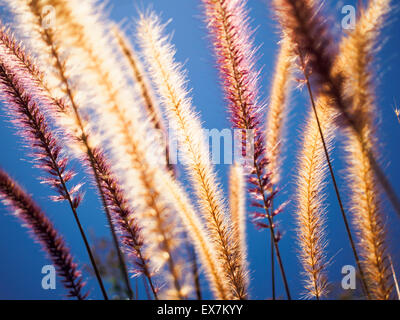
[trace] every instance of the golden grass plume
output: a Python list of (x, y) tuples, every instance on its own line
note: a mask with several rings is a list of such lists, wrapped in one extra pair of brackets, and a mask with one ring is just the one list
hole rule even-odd
[[(313, 111), (310, 110), (303, 136), (302, 145), (298, 158), (298, 172), (296, 186), (297, 186), (296, 193), (297, 209), (295, 213), (297, 239), (300, 249), (298, 253), (303, 269), (305, 288), (305, 297), (319, 299), (327, 295), (328, 291), (328, 286), (326, 270), (327, 263), (326, 250), (327, 241), (326, 238), (326, 205), (324, 204), (325, 196), (324, 192), (327, 169), (327, 164), (324, 150), (319, 131), (318, 124)], [(329, 99), (321, 97), (316, 103), (318, 116), (328, 150), (330, 150), (333, 137), (333, 115), (329, 107)]]
[(192, 186), (196, 193), (213, 242), (215, 242), (218, 253), (218, 257), (224, 265), (224, 270), (231, 286), (234, 298), (244, 298), (247, 294), (245, 286), (245, 276), (237, 248), (232, 243), (230, 226), (220, 186), (217, 182), (209, 157), (209, 151), (204, 139), (201, 123), (193, 110), (192, 104), (185, 86), (186, 81), (182, 71), (182, 66), (174, 61), (175, 49), (171, 44), (168, 37), (163, 34), (165, 27), (154, 13), (141, 16), (138, 25), (138, 35), (143, 54), (149, 67), (150, 73), (160, 96), (171, 126), (176, 130), (182, 152), (185, 158), (185, 165), (192, 182)]
[(272, 84), (266, 122), (266, 154), (269, 161), (268, 167), (272, 175), (271, 178), (271, 183), (276, 186), (280, 180), (281, 172), (282, 160), (281, 156), (284, 143), (284, 128), (288, 110), (289, 89), (290, 85), (293, 60), (293, 55), (291, 43), (287, 36), (283, 36), (280, 42), (280, 47), (275, 69)]
[(346, 75), (346, 86), (353, 94), (351, 113), (357, 116), (357, 125), (360, 134), (356, 136), (353, 131), (348, 131), (346, 144), (349, 186), (352, 190), (351, 197), (351, 206), (354, 222), (354, 226), (358, 234), (358, 245), (361, 251), (361, 256), (371, 292), (376, 299), (389, 299), (392, 288), (389, 273), (389, 263), (387, 253), (386, 236), (384, 217), (381, 206), (380, 193), (376, 176), (368, 154), (371, 149), (376, 155), (376, 110), (372, 85), (373, 81), (372, 60), (373, 48), (383, 22), (383, 18), (390, 8), (390, 0), (371, 0), (367, 8), (362, 10), (360, 18), (355, 29), (342, 44), (339, 62), (340, 70)]

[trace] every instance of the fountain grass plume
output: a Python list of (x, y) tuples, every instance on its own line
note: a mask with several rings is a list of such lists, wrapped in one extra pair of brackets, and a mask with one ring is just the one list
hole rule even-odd
[(284, 146), (285, 136), (284, 132), (286, 119), (288, 114), (289, 95), (290, 83), (291, 83), (292, 65), (294, 58), (290, 41), (284, 34), (280, 42), (280, 47), (273, 78), (269, 102), (267, 111), (266, 128), (265, 134), (266, 138), (266, 156), (269, 161), (268, 166), (269, 170), (271, 173), (271, 183), (274, 185), (278, 185), (281, 177), (282, 163), (282, 149)]
[[(274, 189), (270, 178), (273, 173), (269, 171), (268, 166), (269, 160), (266, 153), (264, 131), (261, 118), (264, 104), (259, 97), (259, 72), (256, 68), (255, 63), (256, 50), (252, 38), (253, 32), (250, 27), (245, 0), (203, 0), (206, 22), (212, 39), (223, 90), (227, 102), (233, 128), (243, 130), (242, 143), (244, 147), (248, 139), (246, 134), (250, 129), (254, 153), (246, 165), (249, 170), (248, 178), (249, 192), (253, 200), (251, 204), (258, 210), (253, 215), (256, 226), (260, 228), (269, 228), (285, 287), (287, 298), (291, 297), (278, 244), (281, 236), (273, 222), (273, 217), (281, 212), (282, 206), (272, 212), (271, 204), (278, 190)], [(259, 221), (266, 219), (267, 223)]]
[[(303, 267), (305, 297), (320, 299), (328, 294), (327, 272), (326, 268), (328, 263), (326, 255), (327, 251), (326, 228), (326, 206), (324, 203), (326, 197), (325, 192), (327, 165), (323, 144), (321, 140), (318, 124), (314, 112), (310, 110), (304, 132), (302, 143), (298, 158), (298, 172), (296, 186), (296, 195), (297, 209), (294, 216), (296, 221), (297, 242), (299, 246), (298, 256)], [(318, 116), (328, 150), (331, 150), (331, 146), (334, 135), (334, 115), (329, 107), (329, 100), (321, 98), (317, 103)]]
[(69, 250), (64, 241), (45, 214), (32, 199), (7, 173), (0, 169), (0, 198), (5, 205), (8, 206), (13, 215), (20, 219), (23, 224), (32, 234), (35, 239), (40, 243), (42, 247), (56, 267), (58, 275), (62, 278), (62, 283), (69, 292), (68, 296), (77, 298), (79, 300), (84, 300), (88, 296), (82, 290), (85, 284), (82, 279), (81, 274), (76, 263), (75, 264)]
[(342, 43), (340, 49), (340, 55), (337, 60), (337, 67), (345, 76), (346, 89), (352, 92), (353, 98), (350, 113), (357, 116), (358, 136), (352, 130), (346, 130), (346, 145), (347, 176), (349, 183), (349, 187), (352, 191), (351, 196), (351, 204), (354, 226), (358, 234), (358, 245), (360, 249), (362, 265), (367, 277), (369, 289), (375, 299), (390, 299), (392, 290), (392, 282), (390, 278), (390, 268), (386, 240), (386, 231), (383, 212), (377, 178), (367, 150), (372, 150), (375, 155), (377, 154), (376, 120), (376, 110), (373, 84), (375, 77), (373, 72), (374, 48), (384, 21), (384, 17), (390, 11), (390, 0), (371, 0), (366, 8), (361, 8), (360, 17), (355, 28)]
[(161, 23), (159, 17), (152, 12), (145, 15), (141, 14), (138, 24), (138, 29), (139, 42), (153, 81), (161, 98), (162, 104), (172, 127), (176, 130), (182, 152), (185, 158), (184, 163), (191, 181), (193, 189), (196, 193), (201, 209), (204, 218), (218, 254), (218, 260), (225, 265), (223, 269), (230, 284), (232, 292), (234, 298), (242, 299), (247, 297), (247, 291), (245, 279), (246, 275), (241, 264), (240, 254), (235, 243), (231, 237), (231, 229), (221, 191), (209, 158), (209, 152), (204, 139), (201, 124), (193, 109), (192, 103), (185, 85), (186, 80), (180, 64), (175, 61), (175, 49), (169, 41), (169, 37), (164, 35), (165, 26)]

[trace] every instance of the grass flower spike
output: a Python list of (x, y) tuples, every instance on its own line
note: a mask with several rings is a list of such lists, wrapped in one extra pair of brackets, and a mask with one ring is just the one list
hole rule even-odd
[(236, 163), (232, 165), (230, 172), (229, 184), (230, 186), (230, 194), (229, 199), (231, 216), (232, 222), (232, 226), (234, 233), (234, 237), (239, 244), (239, 249), (243, 260), (242, 265), (247, 267), (247, 257), (246, 224), (247, 221), (245, 205), (246, 205), (245, 192), (246, 185), (245, 184), (245, 175), (242, 166)]
[[(156, 100), (151, 88), (150, 82), (137, 54), (122, 30), (115, 26), (113, 32), (118, 42), (120, 48), (123, 53), (132, 72), (132, 77), (139, 87), (139, 91), (151, 122), (156, 130), (160, 130), (165, 137), (167, 134), (161, 111)], [(166, 163), (170, 171), (174, 172), (175, 169), (173, 164), (171, 164), (169, 159), (170, 153), (168, 145), (167, 143), (165, 147), (166, 153)]]
[(272, 185), (278, 185), (279, 181), (280, 181), (282, 161), (281, 157), (284, 138), (284, 130), (285, 120), (287, 116), (288, 98), (292, 70), (293, 54), (290, 41), (287, 37), (283, 36), (280, 43), (280, 49), (276, 64), (276, 67), (271, 90), (266, 123), (266, 156), (269, 161), (268, 166), (269, 170), (271, 173), (271, 181)]
[(230, 231), (229, 221), (227, 217), (225, 205), (222, 200), (222, 195), (210, 162), (208, 149), (205, 143), (201, 123), (195, 114), (187, 91), (181, 65), (174, 61), (175, 50), (169, 41), (168, 37), (163, 34), (164, 28), (156, 14), (152, 13), (146, 16), (142, 15), (138, 23), (138, 35), (143, 54), (148, 64), (153, 81), (156, 85), (171, 126), (176, 130), (182, 152), (185, 157), (185, 164), (201, 206), (203, 216), (206, 222), (219, 257), (224, 266), (224, 270), (232, 288), (233, 297), (241, 299), (247, 297), (247, 291), (244, 271), (241, 262), (237, 248), (232, 242)]
[(375, 120), (376, 110), (374, 101), (373, 86), (372, 55), (374, 46), (385, 15), (390, 10), (390, 0), (371, 0), (367, 8), (362, 10), (361, 16), (355, 30), (343, 41), (339, 65), (346, 77), (346, 84), (353, 94), (351, 113), (357, 116), (357, 120), (359, 131), (359, 137), (349, 130), (347, 134), (348, 141), (346, 142), (349, 186), (352, 190), (351, 202), (354, 224), (359, 236), (358, 244), (361, 251), (362, 260), (371, 291), (375, 299), (390, 299), (392, 288), (390, 278), (390, 269), (385, 236), (386, 234), (385, 225), (377, 179), (367, 151), (372, 150), (376, 153), (376, 137)]
[(185, 195), (185, 193), (181, 187), (167, 174), (161, 176), (161, 182), (170, 190), (169, 194), (171, 203), (174, 203), (183, 223), (186, 227), (189, 235), (193, 242), (200, 259), (205, 270), (206, 275), (211, 285), (212, 290), (217, 299), (226, 300), (230, 295), (230, 291), (225, 281), (223, 265), (219, 260), (213, 243), (209, 239), (206, 229), (202, 227), (203, 223)]
[[(68, 168), (68, 158), (62, 154), (62, 149), (57, 139), (53, 134), (33, 96), (23, 87), (29, 77), (23, 78), (20, 72), (11, 71), (18, 66), (4, 63), (8, 57), (7, 53), (0, 52), (0, 75), (2, 98), (9, 106), (8, 112), (14, 124), (18, 126), (20, 135), (26, 140), (33, 151), (32, 155), (38, 167), (46, 171), (49, 177), (43, 177), (42, 181), (55, 189), (58, 195), (51, 198), (55, 201), (68, 201), (73, 211), (77, 209), (82, 199), (82, 194), (79, 190), (82, 185), (77, 185), (69, 189), (65, 185), (74, 177), (75, 173)], [(9, 61), (13, 61), (11, 56)]]
[(69, 292), (69, 296), (81, 300), (85, 299), (87, 295), (82, 292), (84, 285), (81, 277), (81, 273), (74, 262), (69, 250), (64, 241), (47, 217), (34, 201), (21, 188), (16, 182), (9, 177), (7, 173), (0, 169), (0, 198), (5, 205), (9, 207), (13, 214), (23, 222), (24, 226), (30, 230), (34, 238), (40, 243), (44, 250), (55, 265), (64, 285)]
[[(297, 209), (295, 213), (297, 236), (297, 241), (300, 247), (299, 255), (303, 268), (303, 272), (305, 279), (305, 296), (308, 298), (314, 298), (319, 299), (327, 295), (328, 285), (326, 271), (327, 262), (326, 253), (326, 209), (324, 204), (325, 196), (324, 191), (327, 168), (327, 164), (323, 147), (317, 122), (313, 112), (310, 112), (308, 118), (303, 137), (302, 146), (299, 157), (299, 171), (297, 181), (297, 190), (296, 195), (297, 205)], [(317, 104), (319, 119), (325, 137), (325, 141), (329, 150), (333, 137), (333, 115), (329, 107), (327, 100), (321, 98)]]
[[(255, 48), (251, 39), (252, 33), (247, 16), (246, 1), (240, 0), (229, 1), (225, 0), (203, 0), (208, 28), (212, 38), (223, 88), (231, 117), (231, 121), (235, 129), (251, 130), (254, 138), (254, 153), (248, 166), (251, 173), (248, 177), (249, 189), (253, 199), (252, 205), (263, 211), (254, 213), (256, 225), (265, 228), (269, 228), (271, 235), (288, 298), (290, 298), (290, 293), (278, 245), (280, 237), (273, 222), (273, 216), (280, 212), (281, 208), (271, 212), (271, 203), (277, 190), (270, 193), (272, 186), (270, 179), (271, 174), (267, 167), (269, 161), (266, 157), (265, 142), (261, 120), (261, 113), (264, 107), (259, 98), (259, 86), (258, 81), (259, 73), (255, 67)], [(262, 218), (267, 220), (267, 224), (257, 221)], [(243, 133), (243, 145), (247, 143), (247, 139)]]

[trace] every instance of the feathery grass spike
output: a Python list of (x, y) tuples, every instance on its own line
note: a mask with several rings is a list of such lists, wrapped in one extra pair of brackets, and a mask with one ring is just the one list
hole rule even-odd
[(351, 209), (353, 214), (354, 226), (358, 233), (358, 244), (371, 291), (375, 299), (390, 299), (392, 288), (385, 236), (386, 232), (377, 179), (367, 151), (372, 150), (376, 154), (376, 140), (375, 118), (376, 112), (374, 104), (372, 62), (374, 45), (385, 15), (390, 10), (390, 0), (371, 0), (368, 7), (362, 10), (361, 15), (355, 29), (344, 42), (342, 46), (339, 67), (345, 76), (345, 87), (353, 93), (352, 104), (348, 111), (353, 115), (357, 115), (356, 119), (359, 130), (358, 137), (352, 130), (347, 130), (347, 139), (346, 143), (349, 187), (351, 188)]
[[(228, 105), (232, 124), (235, 129), (242, 129), (242, 143), (244, 147), (248, 142), (247, 131), (251, 137), (254, 150), (252, 157), (247, 166), (251, 172), (248, 176), (249, 192), (253, 200), (252, 205), (263, 211), (253, 213), (256, 226), (263, 228), (269, 228), (272, 241), (282, 276), (287, 297), (291, 299), (290, 292), (278, 244), (280, 237), (272, 218), (282, 210), (282, 206), (271, 213), (271, 204), (277, 190), (271, 192), (272, 186), (270, 179), (272, 173), (267, 168), (269, 161), (266, 156), (264, 131), (262, 127), (261, 112), (265, 106), (259, 101), (259, 74), (255, 66), (255, 49), (252, 38), (253, 32), (250, 28), (248, 14), (245, 0), (203, 0), (207, 25), (212, 38), (222, 85)], [(259, 221), (266, 218), (267, 223)]]
[(185, 85), (186, 80), (180, 64), (174, 60), (175, 50), (168, 37), (164, 33), (165, 25), (161, 24), (160, 19), (153, 13), (145, 15), (142, 14), (138, 23), (138, 35), (143, 54), (149, 67), (151, 76), (157, 88), (171, 126), (176, 130), (182, 152), (185, 158), (185, 165), (192, 182), (192, 186), (196, 193), (201, 206), (203, 215), (218, 253), (218, 257), (224, 265), (224, 271), (231, 287), (233, 297), (239, 299), (247, 298), (246, 278), (239, 250), (233, 240), (222, 194), (210, 161), (208, 148), (205, 142), (200, 121), (195, 113)]
[(266, 155), (269, 161), (268, 166), (271, 173), (271, 183), (274, 185), (278, 185), (280, 179), (282, 167), (282, 160), (281, 156), (284, 139), (284, 132), (285, 120), (287, 116), (288, 99), (292, 68), (293, 59), (293, 55), (291, 43), (287, 37), (283, 36), (280, 42), (280, 48), (275, 69), (267, 112), (266, 127)]
[(34, 237), (41, 245), (48, 256), (53, 262), (57, 269), (58, 274), (62, 279), (63, 284), (69, 292), (69, 297), (74, 297), (80, 300), (86, 299), (87, 294), (82, 293), (82, 289), (85, 285), (82, 279), (81, 274), (73, 260), (69, 249), (66, 245), (63, 239), (43, 212), (30, 196), (24, 192), (20, 186), (5, 172), (0, 169), (0, 198), (5, 205), (9, 207), (13, 214), (23, 222), (24, 226), (31, 232)]
[[(295, 215), (296, 221), (297, 241), (299, 245), (299, 257), (303, 267), (305, 290), (305, 297), (319, 299), (327, 295), (328, 287), (326, 268), (327, 263), (326, 252), (326, 207), (324, 204), (325, 196), (324, 191), (327, 168), (327, 164), (318, 126), (314, 113), (311, 111), (308, 116), (298, 161), (299, 165), (296, 194), (297, 208)], [(333, 114), (329, 108), (327, 99), (321, 99), (317, 101), (318, 115), (322, 130), (324, 133), (325, 141), (329, 151), (333, 135)]]

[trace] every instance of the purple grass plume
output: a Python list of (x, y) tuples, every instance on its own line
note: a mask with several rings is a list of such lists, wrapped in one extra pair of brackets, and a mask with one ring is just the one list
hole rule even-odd
[(0, 54), (0, 81), (1, 97), (8, 109), (7, 111), (13, 123), (19, 128), (18, 133), (33, 151), (32, 156), (36, 164), (36, 166), (47, 172), (49, 176), (41, 178), (42, 182), (47, 184), (57, 191), (57, 195), (51, 197), (53, 201), (60, 201), (69, 200), (74, 210), (78, 207), (82, 199), (83, 195), (80, 191), (81, 184), (76, 185), (67, 191), (66, 184), (74, 177), (75, 173), (67, 168), (68, 162), (68, 158), (61, 153), (62, 149), (46, 121), (44, 115), (39, 108), (34, 96), (29, 92), (37, 90), (34, 88), (28, 91), (24, 90), (29, 78), (22, 78), (23, 74), (12, 62), (8, 65), (6, 59), (7, 55)]
[(350, 114), (351, 98), (345, 91), (344, 86), (344, 75), (335, 68), (335, 59), (338, 53), (338, 48), (332, 35), (327, 20), (321, 12), (319, 1), (309, 0), (300, 1), (294, 0), (274, 0), (273, 3), (277, 13), (277, 17), (283, 29), (291, 40), (295, 49), (300, 59), (300, 64), (309, 78), (313, 88), (317, 89), (319, 94), (326, 95), (332, 100), (330, 104), (337, 108), (340, 112), (338, 119), (344, 125), (349, 126), (358, 132), (359, 126), (356, 119), (356, 115)]
[(248, 149), (247, 144), (253, 140), (253, 154), (245, 165), (249, 172), (248, 177), (249, 193), (252, 199), (251, 205), (257, 209), (253, 214), (253, 220), (257, 228), (271, 229), (270, 230), (284, 282), (287, 295), (290, 300), (290, 294), (278, 246), (281, 235), (272, 219), (283, 210), (283, 205), (273, 211), (272, 202), (278, 190), (271, 182), (271, 174), (268, 169), (269, 161), (266, 156), (264, 130), (262, 120), (264, 105), (259, 98), (259, 72), (256, 68), (255, 61), (256, 48), (252, 40), (253, 31), (250, 29), (246, 0), (222, 0), (218, 1), (212, 0), (203, 0), (207, 25), (212, 39), (223, 90), (227, 101), (233, 127), (242, 130), (242, 145), (241, 152), (244, 157)]
[[(255, 67), (255, 49), (251, 37), (253, 33), (248, 22), (248, 14), (245, 7), (246, 1), (240, 0), (224, 1), (203, 0), (205, 7), (206, 19), (213, 42), (222, 85), (228, 105), (232, 126), (237, 129), (243, 129), (242, 136), (242, 152), (246, 152), (246, 145), (254, 136), (254, 156), (248, 164), (251, 173), (248, 177), (249, 191), (252, 196), (252, 206), (264, 210), (253, 214), (255, 226), (261, 228), (270, 228), (269, 223), (261, 222), (266, 216), (264, 207), (269, 210), (276, 191), (265, 195), (273, 187), (270, 180), (270, 175), (267, 171), (268, 160), (265, 154), (265, 144), (262, 125), (264, 104), (259, 99), (259, 73)], [(281, 211), (277, 210), (270, 215), (275, 215)], [(278, 241), (280, 237), (277, 233), (276, 237)]]
[(3, 203), (11, 209), (14, 215), (22, 221), (24, 226), (30, 230), (36, 240), (40, 243), (42, 247), (56, 267), (58, 274), (62, 279), (62, 283), (69, 292), (68, 296), (82, 300), (86, 298), (87, 294), (82, 293), (82, 289), (85, 285), (82, 279), (81, 274), (73, 260), (69, 249), (66, 245), (63, 239), (58, 233), (51, 222), (29, 195), (26, 194), (19, 185), (2, 170), (0, 168), (0, 198)]
[(156, 297), (157, 290), (154, 286), (148, 260), (144, 255), (142, 251), (143, 243), (143, 238), (141, 234), (141, 230), (134, 216), (134, 213), (119, 184), (116, 178), (113, 174), (110, 166), (101, 149), (94, 148), (93, 151), (94, 166), (99, 175), (99, 177), (107, 205), (111, 210), (113, 220), (119, 231), (125, 251), (135, 263), (134, 275), (137, 276), (143, 274), (148, 280), (152, 291)]

